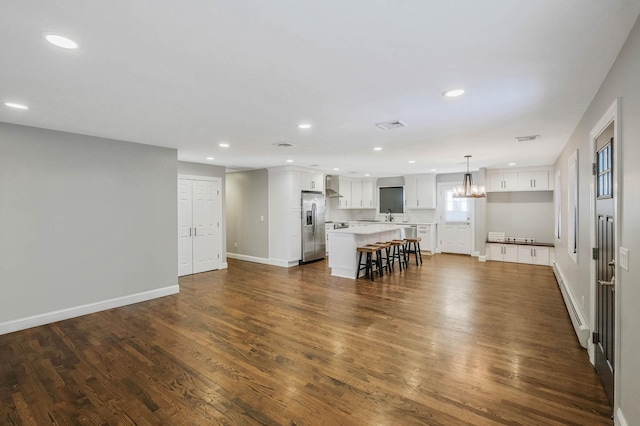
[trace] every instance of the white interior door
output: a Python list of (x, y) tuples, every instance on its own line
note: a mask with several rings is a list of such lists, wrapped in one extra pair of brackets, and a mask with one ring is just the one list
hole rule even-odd
[(219, 195), (218, 183), (214, 181), (193, 181), (193, 226), (194, 230), (193, 243), (193, 273), (197, 273), (217, 269), (219, 268), (219, 219), (217, 213), (216, 202)]
[(178, 276), (188, 275), (193, 273), (193, 266), (192, 235), (193, 231), (192, 226), (192, 186), (190, 180), (180, 179), (178, 181)]
[(454, 198), (453, 195), (455, 184), (441, 184), (439, 193), (440, 199), (439, 206), (441, 206), (440, 219), (440, 243), (442, 252), (451, 253), (464, 254), (471, 255), (472, 232), (473, 228), (472, 220), (473, 216), (473, 199), (469, 198)]

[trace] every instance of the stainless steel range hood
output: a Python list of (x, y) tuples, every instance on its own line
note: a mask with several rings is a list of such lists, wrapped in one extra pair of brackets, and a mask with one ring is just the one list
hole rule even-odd
[(325, 180), (325, 194), (326, 198), (339, 198), (344, 197), (338, 192), (339, 186), (339, 181), (337, 176), (326, 175)]

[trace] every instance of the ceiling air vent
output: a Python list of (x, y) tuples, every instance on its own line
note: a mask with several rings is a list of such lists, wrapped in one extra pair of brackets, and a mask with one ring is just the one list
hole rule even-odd
[(286, 148), (288, 147), (292, 147), (296, 145), (285, 141), (281, 141), (281, 142), (276, 143), (273, 145), (280, 147)]
[(517, 137), (515, 138), (517, 142), (526, 142), (538, 140), (540, 139), (540, 135), (532, 135), (530, 136), (525, 136)]
[(389, 130), (398, 128), (402, 127), (406, 127), (406, 124), (398, 120), (394, 120), (392, 121), (385, 122), (374, 124), (378, 127), (384, 130)]

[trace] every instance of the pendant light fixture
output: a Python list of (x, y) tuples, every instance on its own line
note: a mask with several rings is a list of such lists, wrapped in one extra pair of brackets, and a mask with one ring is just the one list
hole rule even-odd
[(458, 198), (482, 198), (486, 197), (485, 187), (476, 185), (473, 184), (472, 176), (469, 170), (469, 160), (472, 155), (465, 155), (466, 160), (467, 164), (467, 170), (464, 176), (462, 186), (455, 188), (453, 192), (453, 197)]

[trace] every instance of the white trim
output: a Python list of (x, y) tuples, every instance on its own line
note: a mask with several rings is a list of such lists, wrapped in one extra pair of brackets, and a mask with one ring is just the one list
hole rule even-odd
[(170, 286), (111, 299), (68, 308), (9, 321), (0, 323), (0, 335), (68, 319), (98, 312), (154, 299), (170, 295), (179, 293), (179, 284)]
[[(615, 242), (614, 253), (616, 257), (615, 275), (617, 288), (621, 285), (621, 278), (618, 257), (621, 236), (619, 223), (621, 210), (620, 186), (623, 182), (621, 170), (622, 143), (621, 138), (622, 134), (620, 120), (622, 116), (621, 109), (621, 97), (616, 99), (589, 133), (589, 146), (590, 150), (589, 157), (592, 164), (596, 162), (595, 155), (596, 139), (613, 121), (614, 125), (613, 191), (614, 203), (614, 228)], [(614, 291), (615, 302), (614, 337), (614, 365), (619, 367), (621, 363), (620, 319), (621, 291)], [(595, 179), (592, 175), (590, 182), (590, 241), (591, 247), (596, 247), (596, 232)], [(591, 331), (595, 331), (596, 305), (596, 262), (590, 259), (590, 295), (591, 301), (590, 312), (592, 320)], [(615, 379), (617, 370), (614, 370), (614, 413), (621, 415), (618, 397), (620, 393), (620, 381)], [(595, 346), (591, 341), (588, 349), (591, 362), (595, 365)]]
[(614, 425), (617, 426), (628, 426), (628, 423), (625, 418), (623, 414), (621, 409), (618, 407), (615, 411), (614, 421)]
[(287, 268), (297, 266), (300, 264), (298, 260), (294, 261), (290, 261), (278, 259), (270, 259), (269, 264), (273, 266), (283, 267)]
[(227, 262), (223, 262), (221, 265), (220, 269), (228, 269), (228, 264)]
[(480, 256), (479, 251), (472, 251), (471, 254), (472, 257), (478, 257)]
[(570, 286), (567, 282), (558, 264), (553, 261), (552, 267), (568, 313), (570, 317), (575, 332), (580, 344), (584, 348), (588, 348), (591, 346), (591, 335), (589, 325), (582, 311), (581, 304), (579, 304)]
[(190, 175), (178, 174), (178, 179), (194, 180), (213, 181), (217, 180), (222, 181), (222, 177), (202, 176)]
[(269, 265), (271, 264), (269, 259), (241, 254), (227, 252), (227, 258), (256, 263)]
[(483, 256), (478, 256), (478, 261), (481, 262), (486, 262), (487, 258), (487, 255), (481, 255)]

